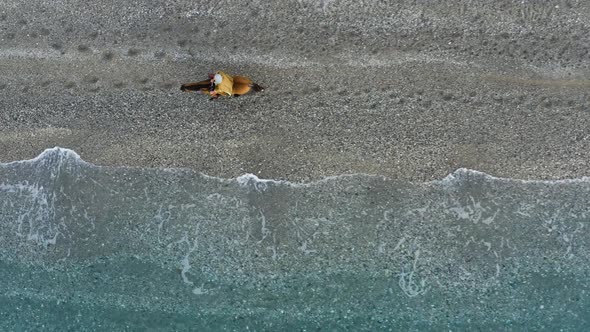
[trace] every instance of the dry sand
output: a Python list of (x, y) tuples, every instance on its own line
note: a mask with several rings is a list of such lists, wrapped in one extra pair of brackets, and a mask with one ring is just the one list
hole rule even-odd
[[(590, 3), (580, 0), (564, 0), (540, 4), (536, 1), (456, 1), (451, 5), (430, 1), (327, 1), (208, 1), (125, 1), (115, 6), (111, 0), (11, 1), (0, 2), (0, 162), (33, 158), (47, 147), (59, 146), (74, 149), (84, 160), (98, 164), (157, 167), (190, 167), (212, 176), (233, 177), (249, 172), (261, 177), (301, 181), (348, 173), (368, 173), (418, 181), (440, 178), (462, 166), (504, 177), (548, 179), (590, 176)], [(215, 69), (249, 76), (268, 89), (262, 94), (212, 101), (203, 96), (179, 92), (180, 84), (201, 79)]]

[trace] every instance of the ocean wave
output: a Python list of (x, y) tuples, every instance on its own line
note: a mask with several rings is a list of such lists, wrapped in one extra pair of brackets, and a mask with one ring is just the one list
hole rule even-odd
[[(249, 173), (244, 174), (235, 178), (226, 178), (211, 176), (193, 169), (183, 168), (153, 168), (122, 166), (103, 166), (84, 161), (76, 151), (70, 149), (58, 147), (54, 147), (45, 150), (36, 157), (32, 159), (0, 163), (0, 167), (17, 167), (24, 164), (31, 164), (49, 168), (76, 167), (111, 168), (132, 169), (149, 169), (160, 170), (169, 172), (180, 171), (185, 172), (189, 171), (208, 179), (226, 182), (236, 183), (242, 186), (251, 186), (258, 190), (263, 190), (270, 186), (308, 187), (347, 179), (363, 180), (361, 179), (381, 179), (385, 181), (393, 181), (390, 178), (380, 175), (361, 173), (327, 176), (322, 179), (306, 182), (296, 182), (285, 180), (259, 178), (259, 177), (253, 174)], [(585, 177), (569, 179), (547, 180), (526, 180), (522, 179), (498, 177), (476, 170), (465, 168), (459, 168), (442, 179), (418, 183), (415, 184), (448, 186), (461, 183), (469, 179), (478, 179), (486, 181), (509, 183), (536, 184), (561, 184), (590, 183), (590, 177)]]

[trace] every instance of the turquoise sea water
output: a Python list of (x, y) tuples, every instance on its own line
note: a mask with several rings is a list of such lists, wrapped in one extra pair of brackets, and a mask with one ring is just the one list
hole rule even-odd
[(341, 176), (304, 184), (261, 180), (250, 174), (234, 179), (213, 178), (190, 170), (100, 167), (84, 162), (71, 150), (54, 148), (31, 160), (0, 165), (0, 331), (37, 330), (267, 331), (486, 330), (584, 331), (590, 326), (589, 267), (590, 179), (551, 181), (523, 181), (497, 178), (461, 168), (443, 180), (425, 183), (406, 183), (368, 175)]

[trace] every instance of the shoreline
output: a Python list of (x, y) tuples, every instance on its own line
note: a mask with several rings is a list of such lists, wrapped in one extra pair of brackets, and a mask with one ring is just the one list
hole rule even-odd
[[(60, 154), (60, 158), (71, 159), (78, 163), (91, 167), (113, 169), (139, 169), (159, 171), (184, 171), (207, 178), (222, 181), (236, 181), (242, 185), (246, 185), (250, 182), (263, 183), (283, 184), (297, 186), (308, 186), (336, 179), (347, 177), (358, 177), (381, 178), (386, 181), (395, 181), (400, 179), (391, 178), (380, 174), (356, 173), (325, 176), (321, 178), (304, 181), (293, 181), (282, 179), (261, 178), (252, 173), (245, 173), (232, 178), (213, 176), (188, 167), (161, 167), (117, 165), (100, 165), (84, 160), (76, 151), (66, 148), (55, 146), (56, 147), (46, 149), (35, 157), (28, 159), (0, 162), (0, 167), (5, 167), (16, 166), (22, 163), (32, 163), (42, 161), (46, 158), (53, 158), (53, 154)], [(590, 177), (586, 176), (575, 178), (566, 178), (543, 180), (545, 179), (525, 179), (505, 177), (498, 177), (478, 170), (466, 168), (458, 168), (442, 178), (423, 182), (410, 182), (410, 184), (422, 184), (443, 183), (451, 181), (458, 176), (465, 174), (471, 174), (484, 177), (494, 181), (507, 182), (516, 182), (524, 184), (562, 184), (586, 182), (590, 182)]]

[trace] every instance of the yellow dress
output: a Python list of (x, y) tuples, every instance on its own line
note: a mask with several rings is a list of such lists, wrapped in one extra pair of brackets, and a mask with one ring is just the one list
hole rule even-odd
[[(215, 97), (222, 96), (240, 96), (250, 92), (252, 90), (256, 92), (264, 91), (263, 87), (255, 83), (250, 79), (246, 77), (237, 75), (233, 76), (227, 74), (221, 71), (217, 71), (215, 75), (209, 77), (209, 79), (197, 82), (187, 83), (181, 86), (181, 91), (193, 91)], [(213, 90), (211, 90), (211, 83), (213, 80), (214, 86)]]

